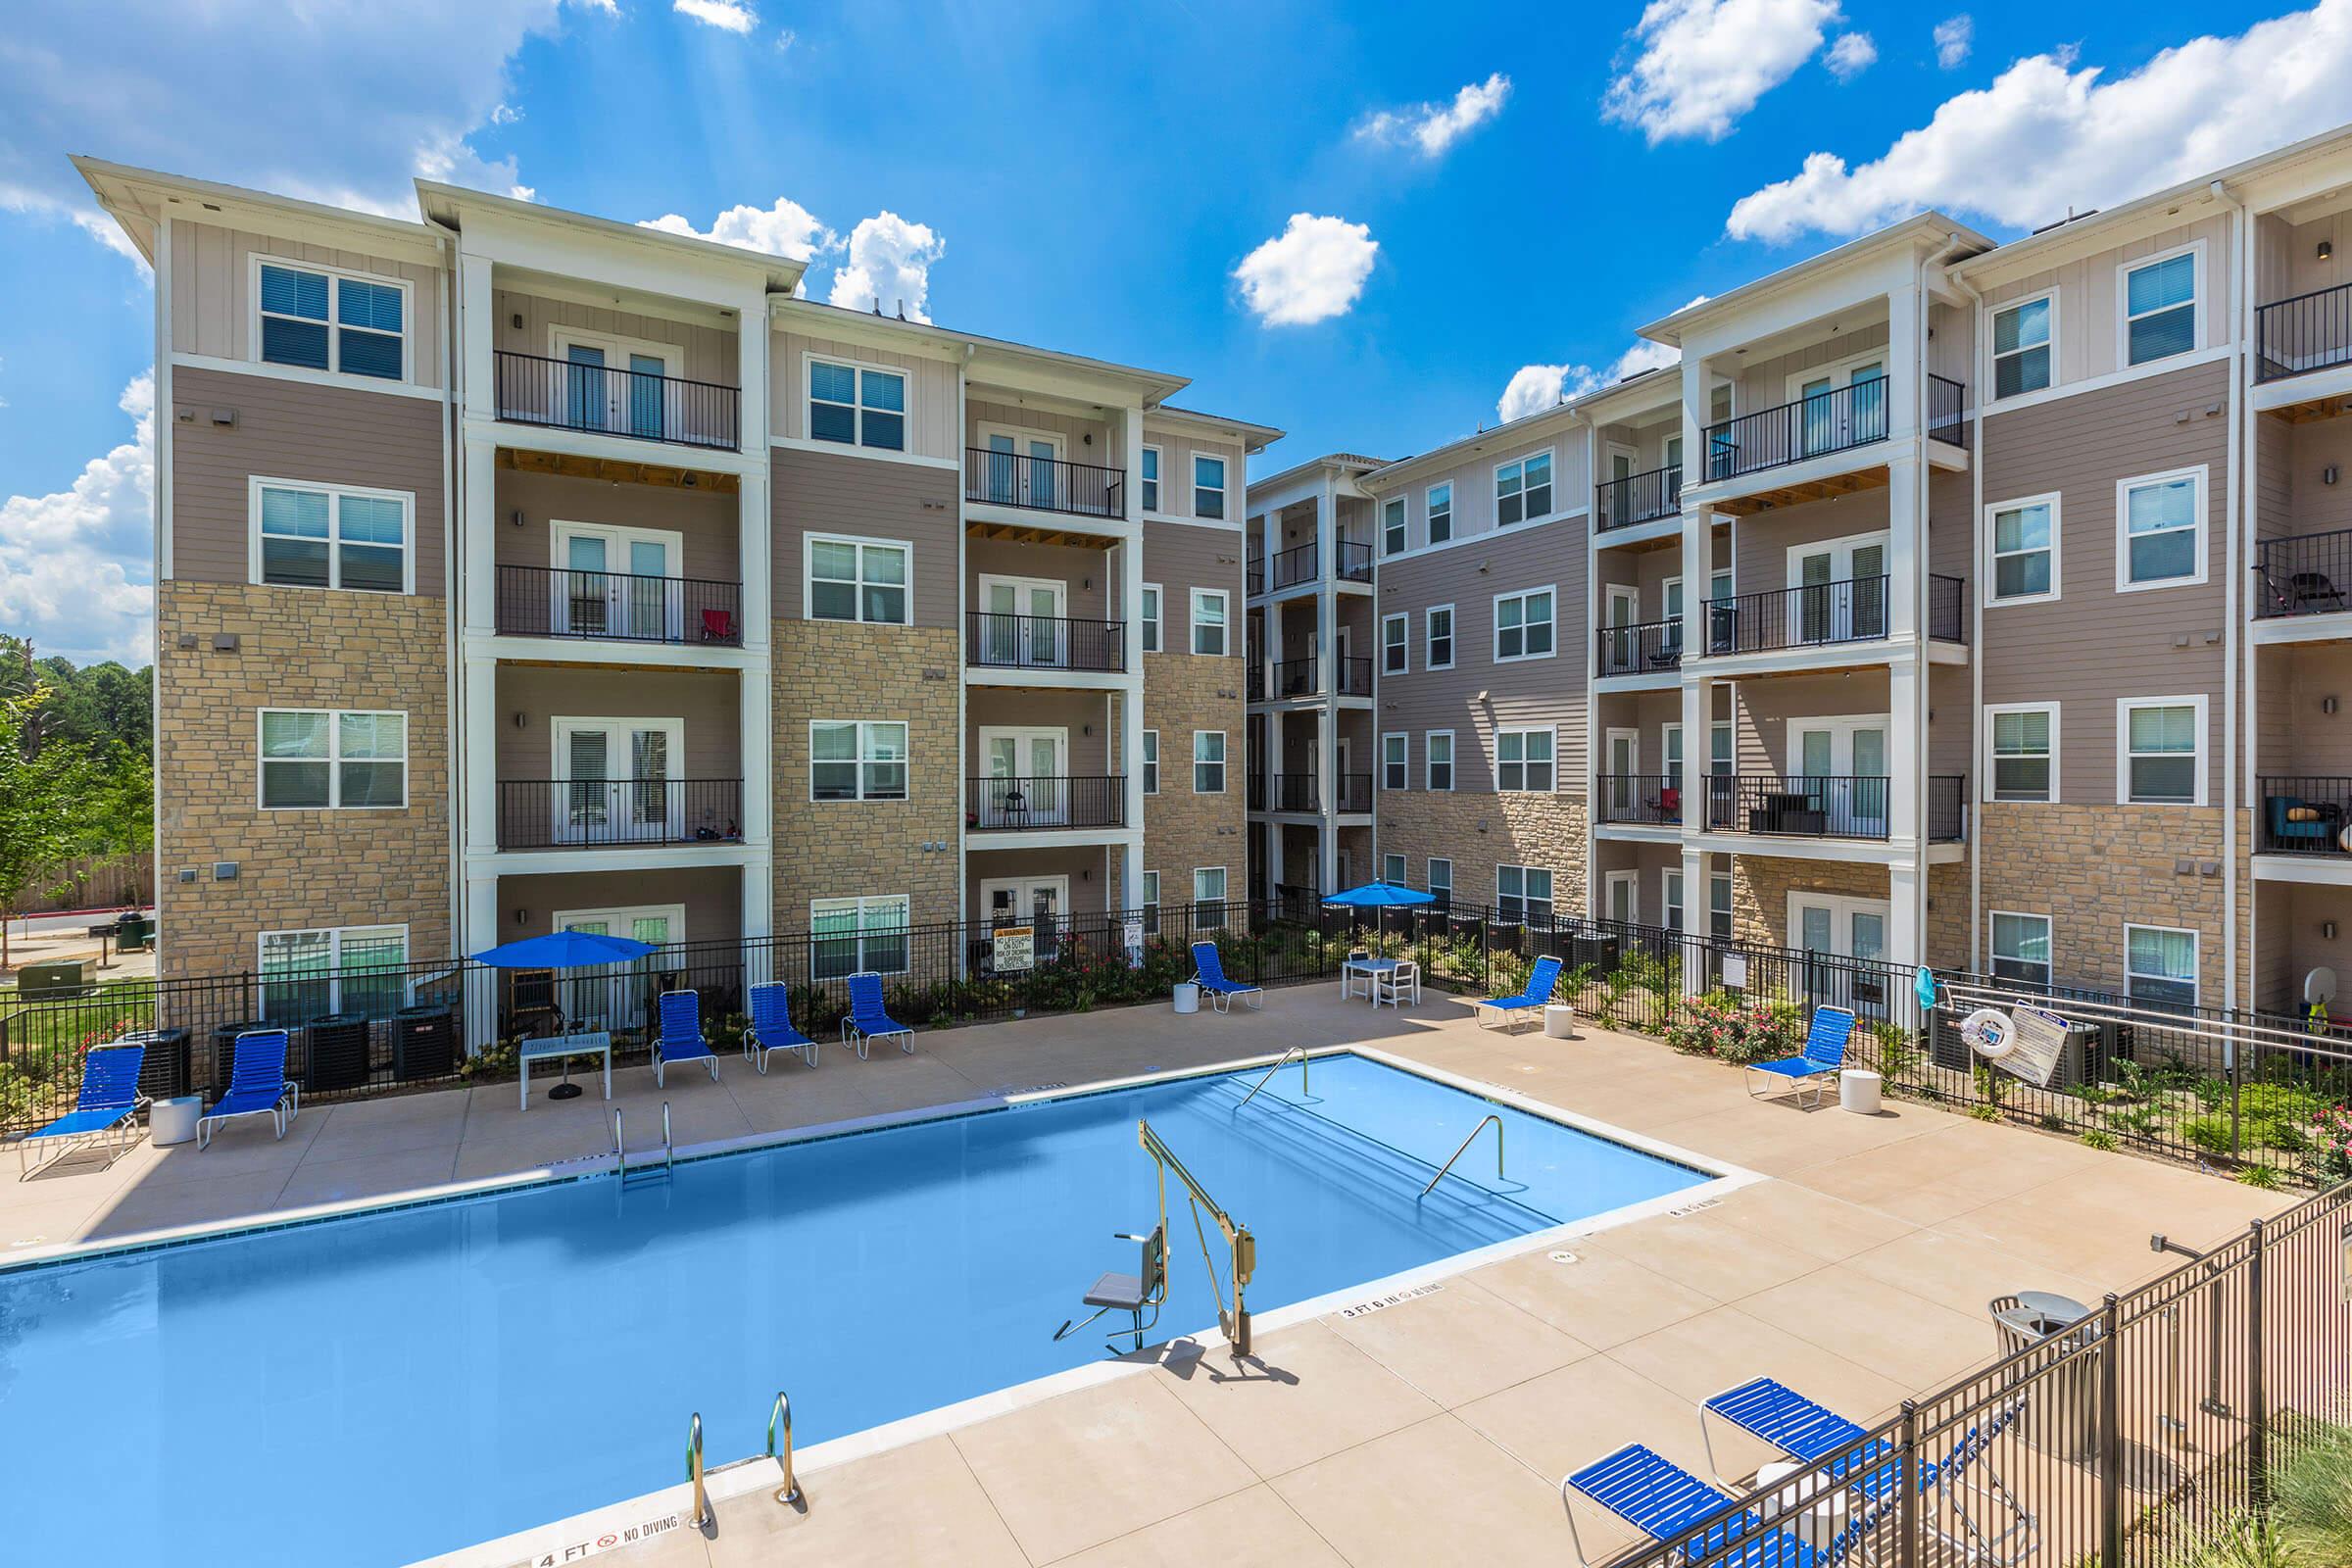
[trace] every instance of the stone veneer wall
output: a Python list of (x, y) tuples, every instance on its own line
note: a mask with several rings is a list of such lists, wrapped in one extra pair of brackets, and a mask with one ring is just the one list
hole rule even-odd
[(1964, 861), (1935, 864), (1928, 867), (1928, 905), (1925, 935), (1927, 944), (1926, 961), (1936, 967), (1968, 968), (1970, 957), (1970, 908), (1968, 864)]
[[(2185, 927), (2199, 932), (2200, 996), (2218, 1004), (2225, 991), (2223, 812), (2219, 808), (1997, 803), (1979, 804), (1975, 819), (1984, 837), (1982, 903), (1987, 929), (1984, 953), (1990, 963), (1989, 912), (1996, 910), (2051, 915), (2054, 972), (2063, 982), (2120, 989), (2124, 980), (2124, 923)], [(2176, 873), (2182, 860), (2194, 862), (2189, 875)], [(2201, 874), (2206, 861), (2217, 866), (2212, 876)]]
[[(957, 806), (963, 759), (959, 722), (959, 646), (953, 628), (877, 626), (794, 619), (772, 622), (774, 925), (778, 933), (806, 930), (811, 899), (906, 894), (915, 923), (957, 919), (957, 865), (961, 844)], [(808, 724), (814, 718), (907, 721), (910, 794), (905, 802), (810, 802)], [(945, 841), (946, 850), (924, 850), (921, 845)]]
[(1452, 860), (1452, 897), (1457, 903), (1484, 906), (1494, 902), (1494, 871), (1499, 863), (1535, 866), (1552, 870), (1555, 915), (1583, 914), (1590, 842), (1588, 807), (1584, 799), (1560, 794), (1507, 793), (1450, 793), (1411, 789), (1378, 794), (1378, 853), (1406, 855), (1409, 878), (1418, 886), (1425, 878), (1429, 857)]
[[(446, 601), (438, 597), (383, 595), (169, 580), (158, 587), (158, 891), (162, 971), (165, 977), (245, 971), (257, 966), (260, 931), (405, 923), (412, 959), (436, 959), (450, 952), (450, 782)], [(259, 709), (404, 710), (408, 715), (408, 805), (404, 809), (265, 811), (259, 808)], [(222, 632), (240, 639), (236, 652), (214, 651), (213, 638)], [(215, 881), (213, 865), (237, 861), (234, 880)], [(182, 868), (196, 869), (197, 881), (177, 881)]]
[[(1144, 656), (1143, 727), (1160, 735), (1159, 793), (1145, 798), (1143, 868), (1160, 872), (1162, 904), (1190, 901), (1195, 868), (1225, 866), (1229, 899), (1248, 897), (1246, 730), (1242, 660), (1162, 652)], [(1192, 738), (1195, 730), (1221, 729), (1226, 733), (1226, 791), (1221, 795), (1196, 795), (1192, 788)]]
[(1792, 891), (1885, 900), (1888, 897), (1889, 883), (1886, 867), (1875, 864), (1740, 854), (1734, 858), (1734, 935), (1736, 941), (1779, 947), (1790, 946), (1788, 900)]

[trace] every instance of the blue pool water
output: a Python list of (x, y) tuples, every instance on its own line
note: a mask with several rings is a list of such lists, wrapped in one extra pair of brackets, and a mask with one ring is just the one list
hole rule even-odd
[[(687, 1162), (666, 1182), (574, 1181), (0, 1274), (0, 1469), (23, 1505), (10, 1509), (8, 1561), (400, 1564), (678, 1482), (688, 1413), (703, 1412), (711, 1463), (760, 1451), (772, 1394), (790, 1390), (803, 1446), (1101, 1358), (1103, 1336), (1051, 1340), (1100, 1271), (1135, 1267), (1135, 1248), (1110, 1238), (1153, 1223), (1153, 1166), (1136, 1145), (1141, 1116), (1259, 1243), (1250, 1305), (1256, 1313), (1707, 1181), (1708, 1175), (1354, 1055), (1317, 1059), (1306, 1099), (1295, 1063), (1244, 1109), (1253, 1071), (1088, 1095)], [(1180, 1187), (1170, 1182), (1170, 1297), (1155, 1339), (1211, 1327), (1217, 1312)], [(1490, 1130), (1429, 1200), (1418, 1196), (1436, 1166), (1492, 1111), (1506, 1126), (1506, 1181), (1495, 1181)]]

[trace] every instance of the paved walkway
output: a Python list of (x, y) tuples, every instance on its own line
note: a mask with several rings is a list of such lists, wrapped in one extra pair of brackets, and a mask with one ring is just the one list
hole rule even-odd
[[(1263, 1334), (1251, 1362), (1181, 1343), (1129, 1374), (882, 1453), (804, 1472), (807, 1512), (778, 1507), (763, 1489), (720, 1504), (715, 1524), (599, 1556), (600, 1568), (712, 1568), (783, 1561), (863, 1564), (1409, 1564), (1570, 1561), (1556, 1481), (1565, 1470), (1635, 1439), (1703, 1472), (1694, 1406), (1707, 1393), (1767, 1372), (1864, 1421), (1989, 1357), (1995, 1346), (1984, 1303), (2006, 1290), (2048, 1289), (2090, 1300), (2160, 1271), (2150, 1230), (2204, 1243), (2289, 1201), (2193, 1172), (1902, 1103), (1874, 1118), (1748, 1101), (1736, 1072), (1602, 1030), (1569, 1042), (1477, 1031), (1458, 1003), (1434, 996), (1416, 1012), (1373, 1011), (1325, 986), (1273, 993), (1263, 1013), (1181, 1018), (1155, 1007), (919, 1035), (917, 1055), (826, 1054), (815, 1071), (779, 1058), (765, 1079), (729, 1059), (722, 1084), (674, 1075), (667, 1094), (683, 1144), (1035, 1088), (1357, 1040), (1770, 1176), (1710, 1207), (1643, 1220), (1578, 1243), (1563, 1261), (1539, 1251), (1452, 1278), (1437, 1291), (1364, 1317), (1321, 1319)], [(103, 1174), (59, 1175), (0, 1192), (0, 1242), (71, 1242), (514, 1170), (610, 1147), (600, 1098), (517, 1111), (513, 1085), (305, 1111), (282, 1146), (249, 1123), (207, 1152), (141, 1150)], [(630, 1069), (617, 1102), (659, 1123), (650, 1072)], [(1578, 1517), (1594, 1559), (1629, 1540), (1603, 1516)], [(1767, 1453), (1719, 1454), (1749, 1470)], [(639, 1511), (676, 1507), (680, 1490)]]

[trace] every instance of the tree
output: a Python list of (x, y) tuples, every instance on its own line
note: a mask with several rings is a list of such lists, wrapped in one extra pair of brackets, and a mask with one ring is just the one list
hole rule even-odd
[(25, 694), (0, 698), (0, 968), (9, 964), (8, 924), (21, 902), (55, 889), (63, 863), (89, 844), (88, 809), (99, 773), (85, 750), (63, 740), (39, 741), (41, 711), (50, 695), (46, 687), (36, 684)]

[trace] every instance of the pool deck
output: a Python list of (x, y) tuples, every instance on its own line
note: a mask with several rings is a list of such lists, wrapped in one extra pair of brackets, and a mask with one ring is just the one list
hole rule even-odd
[[(1633, 1440), (1704, 1474), (1694, 1405), (1712, 1392), (1766, 1372), (1867, 1423), (1992, 1356), (1989, 1298), (2022, 1288), (2092, 1300), (2162, 1271), (2149, 1231), (2204, 1245), (2292, 1200), (2193, 1171), (1892, 1101), (1876, 1118), (1747, 1100), (1738, 1071), (1678, 1055), (1655, 1042), (1585, 1026), (1574, 1041), (1478, 1031), (1460, 1003), (1433, 994), (1419, 1009), (1375, 1011), (1325, 985), (1272, 992), (1262, 1012), (1180, 1017), (1159, 1006), (920, 1034), (917, 1054), (826, 1052), (817, 1070), (779, 1056), (765, 1077), (727, 1057), (720, 1081), (675, 1071), (662, 1093), (642, 1067), (615, 1072), (633, 1146), (656, 1137), (665, 1098), (680, 1147), (1306, 1048), (1360, 1044), (1768, 1177), (1704, 1207), (1657, 1215), (1449, 1277), (1436, 1290), (1366, 1314), (1325, 1316), (1261, 1333), (1253, 1358), (1237, 1366), (1220, 1343), (1180, 1346), (1063, 1393), (873, 1453), (804, 1465), (805, 1512), (771, 1501), (772, 1467), (726, 1476), (714, 1525), (595, 1553), (599, 1568), (717, 1568), (794, 1560), (839, 1565), (1389, 1564), (1573, 1562), (1556, 1483), (1563, 1472)], [(0, 1190), (0, 1255), (393, 1194), (610, 1152), (609, 1116), (590, 1074), (585, 1097), (519, 1112), (512, 1083), (308, 1109), (279, 1144), (260, 1120), (233, 1125), (210, 1151), (141, 1148), (102, 1173), (81, 1162)], [(446, 1560), (502, 1567), (596, 1538), (609, 1524), (682, 1510), (683, 1487)], [(1632, 1539), (1603, 1515), (1577, 1515), (1587, 1553), (1596, 1561)], [(1770, 1455), (1759, 1448), (1718, 1455), (1743, 1473)]]

